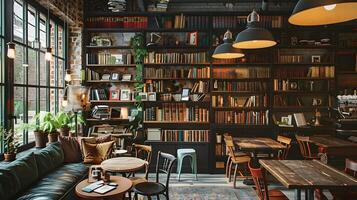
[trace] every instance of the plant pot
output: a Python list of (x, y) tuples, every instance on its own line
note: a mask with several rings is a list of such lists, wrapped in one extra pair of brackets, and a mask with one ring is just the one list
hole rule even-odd
[(16, 153), (5, 153), (4, 156), (4, 161), (9, 162), (14, 161), (16, 158)]
[(35, 147), (38, 148), (42, 148), (46, 147), (47, 140), (47, 136), (44, 132), (40, 131), (34, 131), (35, 139)]
[(69, 131), (70, 131), (69, 127), (64, 127), (57, 129), (57, 132), (62, 136), (69, 136)]
[(49, 133), (48, 136), (48, 141), (49, 143), (53, 143), (58, 141), (58, 133), (56, 132), (51, 132), (53, 133)]

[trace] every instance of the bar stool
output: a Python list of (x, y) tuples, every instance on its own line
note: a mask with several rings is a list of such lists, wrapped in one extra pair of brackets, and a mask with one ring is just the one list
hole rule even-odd
[(198, 180), (197, 175), (197, 155), (195, 149), (178, 149), (177, 152), (178, 166), (177, 164), (178, 181), (180, 181), (180, 177), (182, 168), (183, 159), (187, 156), (191, 157), (190, 158), (192, 173), (193, 174), (195, 174), (195, 180)]

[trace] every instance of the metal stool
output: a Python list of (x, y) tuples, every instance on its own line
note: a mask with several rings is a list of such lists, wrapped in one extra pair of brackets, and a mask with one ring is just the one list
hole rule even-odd
[(193, 174), (195, 175), (195, 180), (197, 180), (197, 155), (195, 149), (178, 149), (177, 152), (177, 158), (178, 162), (177, 169), (178, 177), (178, 181), (180, 181), (180, 177), (182, 168), (183, 159), (187, 156), (191, 157), (190, 158), (192, 173)]

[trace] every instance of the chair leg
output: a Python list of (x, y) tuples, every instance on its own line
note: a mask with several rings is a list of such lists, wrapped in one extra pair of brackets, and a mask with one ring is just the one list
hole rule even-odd
[(129, 199), (131, 200), (131, 191), (129, 191), (128, 194)]
[(238, 168), (238, 164), (235, 164), (234, 175), (233, 183), (233, 187), (236, 188), (236, 181)]
[(148, 196), (148, 200), (151, 200), (151, 196)]
[(169, 194), (168, 189), (165, 194), (164, 194), (167, 200), (169, 200)]
[(233, 162), (231, 160), (229, 166), (228, 178), (228, 182), (231, 182), (231, 178), (232, 166)]
[(137, 193), (134, 193), (134, 199), (137, 200), (138, 200), (138, 196)]
[(160, 198), (158, 194), (157, 196), (157, 200), (160, 200)]
[(192, 174), (194, 174), (196, 182), (198, 180), (197, 173), (197, 158), (196, 154), (194, 155), (192, 155), (191, 160), (192, 170)]
[(177, 169), (178, 177), (178, 181), (180, 181), (180, 178), (182, 167), (183, 158), (182, 157), (178, 157), (177, 162)]
[(226, 163), (226, 168), (225, 177), (228, 178), (228, 173), (229, 165), (230, 157), (228, 156)]

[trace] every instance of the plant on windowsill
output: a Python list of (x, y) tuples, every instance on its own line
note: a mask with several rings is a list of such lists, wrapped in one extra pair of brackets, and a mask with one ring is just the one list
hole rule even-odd
[(142, 105), (141, 96), (138, 94), (143, 91), (144, 86), (142, 77), (143, 73), (143, 66), (144, 60), (148, 53), (145, 42), (145, 37), (143, 33), (137, 33), (133, 38), (132, 37), (130, 42), (132, 49), (133, 47), (134, 55), (134, 59), (136, 66), (135, 81), (134, 85), (135, 91), (135, 103), (136, 109), (132, 112), (130, 117), (129, 120), (131, 124), (129, 128), (133, 133), (135, 135), (134, 140), (141, 132), (142, 134)]
[(57, 132), (62, 136), (69, 136), (70, 129), (70, 125), (72, 118), (72, 114), (63, 112), (58, 112), (54, 117), (57, 122), (58, 126), (57, 128)]
[[(72, 137), (76, 136), (75, 133), (75, 129), (79, 127), (76, 127), (76, 126), (85, 124), (85, 118), (83, 116), (83, 112), (80, 112), (76, 114), (71, 114), (71, 121), (69, 125), (70, 132), (70, 136)], [(77, 123), (76, 125), (75, 120), (77, 117)]]
[(8, 162), (14, 161), (16, 159), (16, 155), (18, 150), (18, 148), (20, 145), (20, 139), (18, 135), (12, 130), (7, 130), (1, 127), (0, 128), (0, 135), (2, 135), (4, 139), (4, 145), (5, 149), (4, 156), (4, 160)]
[(48, 139), (49, 143), (53, 143), (58, 141), (58, 134), (57, 130), (56, 130), (59, 126), (56, 120), (54, 115), (52, 113), (48, 112), (44, 114), (43, 121), (41, 124), (41, 128), (44, 132), (48, 133)]
[(36, 114), (29, 123), (24, 123), (16, 130), (21, 131), (26, 131), (28, 132), (33, 131), (35, 138), (35, 147), (38, 148), (42, 148), (46, 147), (46, 144), (48, 140), (47, 134), (48, 136), (48, 134), (41, 130), (41, 124), (43, 120), (43, 119), (40, 114)]

